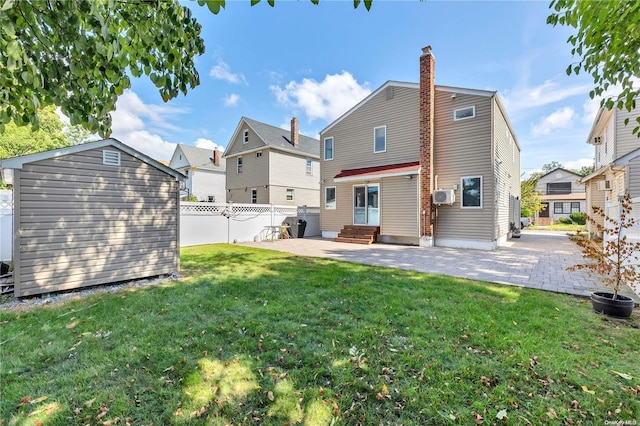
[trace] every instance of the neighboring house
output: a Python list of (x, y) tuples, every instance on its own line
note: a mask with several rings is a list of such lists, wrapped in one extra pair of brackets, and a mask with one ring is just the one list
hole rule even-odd
[(179, 272), (179, 186), (184, 176), (113, 138), (59, 149), (2, 160), (0, 164), (4, 181), (14, 186), (14, 242), (13, 246), (14, 294), (19, 297)]
[[(637, 124), (636, 117), (640, 116), (640, 99), (638, 99), (636, 108), (630, 112), (623, 109), (612, 109), (600, 108), (597, 114), (586, 142), (595, 146), (595, 172), (581, 179), (586, 189), (586, 205), (587, 213), (591, 213), (594, 206), (605, 208), (607, 202), (612, 203), (618, 203), (618, 197), (628, 194), (633, 198), (640, 197), (640, 139), (637, 134), (633, 134), (633, 129)], [(595, 233), (595, 229), (589, 225), (590, 232)], [(626, 119), (629, 119), (629, 124), (625, 125)], [(593, 218), (599, 220), (598, 216)]]
[(227, 202), (263, 204), (298, 205), (318, 206), (320, 201), (319, 188), (319, 140), (299, 134), (299, 123), (297, 118), (292, 118), (290, 131), (242, 117), (224, 153), (228, 165), (226, 174)]
[(582, 176), (571, 171), (561, 168), (557, 168), (540, 177), (535, 191), (540, 194), (542, 205), (542, 210), (536, 214), (535, 220), (535, 224), (541, 226), (547, 226), (556, 222), (562, 217), (568, 218), (572, 212), (586, 212), (586, 197), (584, 185), (581, 184), (580, 180)]
[(225, 202), (226, 198), (226, 162), (222, 155), (221, 151), (216, 149), (212, 150), (200, 148), (182, 144), (178, 144), (172, 156), (169, 166), (186, 176), (185, 184), (181, 192), (181, 199), (188, 199), (190, 195), (195, 196), (198, 201), (213, 202)]
[[(321, 230), (325, 238), (336, 238), (340, 241), (365, 242), (375, 239), (380, 242), (492, 249), (507, 241), (514, 227), (520, 227), (520, 148), (497, 92), (434, 85), (435, 62), (430, 47), (425, 47), (420, 58), (420, 83), (388, 81), (347, 112), (321, 131), (322, 150), (321, 165)], [(358, 235), (374, 232), (364, 239)]]

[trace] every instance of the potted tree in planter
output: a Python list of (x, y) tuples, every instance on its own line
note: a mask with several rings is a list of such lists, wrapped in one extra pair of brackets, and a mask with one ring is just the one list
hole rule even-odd
[(606, 286), (611, 288), (614, 292), (594, 292), (591, 296), (591, 301), (594, 311), (617, 317), (628, 318), (633, 311), (634, 301), (629, 297), (619, 294), (621, 287), (626, 284), (637, 292), (639, 288), (640, 274), (640, 242), (632, 242), (627, 239), (624, 230), (628, 229), (638, 222), (631, 216), (632, 204), (628, 194), (620, 199), (620, 210), (619, 219), (606, 216), (603, 209), (599, 207), (593, 207), (594, 215), (603, 218), (603, 224), (598, 223), (593, 217), (587, 214), (585, 216), (586, 220), (596, 228), (598, 232), (604, 236), (602, 241), (593, 240), (584, 235), (578, 235), (573, 239), (581, 249), (582, 255), (586, 262), (568, 267), (568, 271), (587, 270), (590, 275), (596, 274)]

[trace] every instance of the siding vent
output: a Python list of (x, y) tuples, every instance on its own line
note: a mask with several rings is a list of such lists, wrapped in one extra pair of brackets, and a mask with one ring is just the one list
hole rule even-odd
[(393, 99), (394, 95), (394, 88), (392, 87), (387, 87), (386, 90), (386, 100), (390, 100)]
[(121, 164), (121, 153), (117, 151), (103, 150), (103, 165), (118, 166), (122, 165)]

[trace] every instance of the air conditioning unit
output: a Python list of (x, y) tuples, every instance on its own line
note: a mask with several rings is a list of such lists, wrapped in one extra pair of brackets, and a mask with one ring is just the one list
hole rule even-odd
[(598, 181), (597, 184), (597, 189), (600, 190), (610, 190), (611, 188), (610, 181), (606, 180), (602, 180), (604, 181)]
[(441, 189), (433, 191), (433, 199), (434, 203), (439, 205), (442, 204), (453, 204), (455, 201), (455, 195), (454, 190), (450, 189), (443, 190)]

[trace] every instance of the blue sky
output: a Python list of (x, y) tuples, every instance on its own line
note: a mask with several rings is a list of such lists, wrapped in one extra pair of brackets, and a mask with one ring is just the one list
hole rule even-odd
[(299, 117), (301, 133), (314, 137), (332, 121), (388, 80), (418, 82), (420, 48), (431, 44), (436, 60), (436, 84), (497, 91), (504, 103), (522, 150), (522, 172), (527, 174), (552, 161), (558, 161), (570, 169), (592, 163), (594, 148), (585, 141), (599, 104), (587, 96), (593, 85), (588, 75), (566, 76), (565, 69), (573, 60), (567, 39), (571, 32), (568, 28), (547, 26), (548, 2), (387, 1), (374, 0), (371, 12), (361, 6), (354, 10), (352, 1), (321, 1), (317, 6), (306, 0), (293, 1), (277, 0), (274, 9), (264, 1), (251, 8), (249, 0), (227, 1), (227, 7), (215, 16), (195, 2), (186, 2), (202, 26), (206, 52), (196, 60), (202, 84), (186, 95), (164, 104), (149, 79), (134, 79), (131, 89), (119, 99), (114, 117), (113, 137), (157, 159), (169, 159), (177, 143), (206, 147), (226, 147), (242, 115), (287, 129), (292, 116)]

